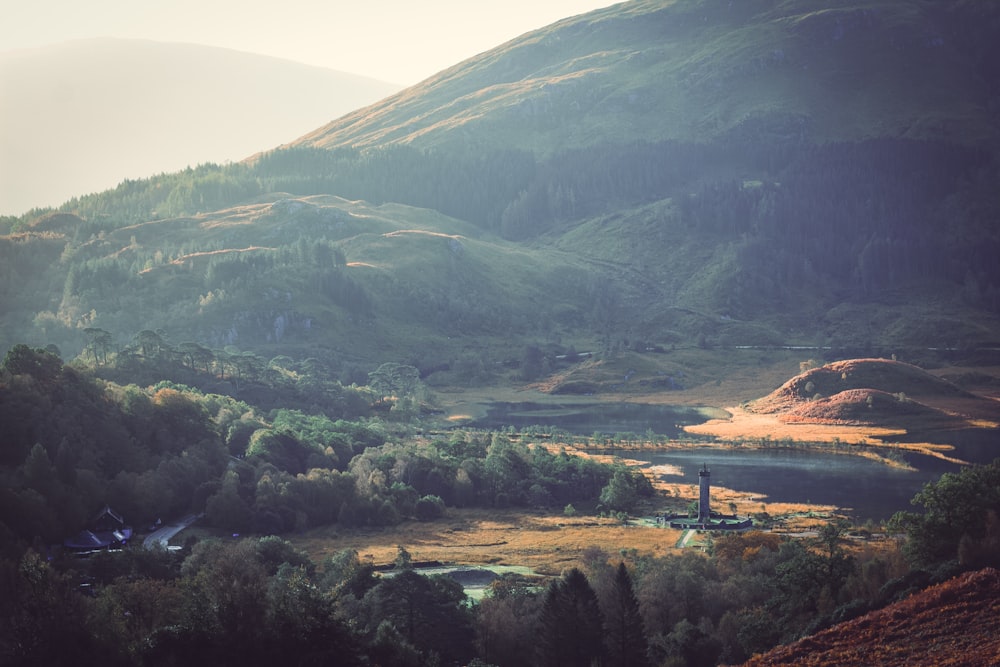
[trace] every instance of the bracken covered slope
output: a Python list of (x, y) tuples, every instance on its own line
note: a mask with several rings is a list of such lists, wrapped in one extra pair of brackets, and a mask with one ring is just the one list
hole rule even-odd
[(980, 571), (967, 573), (925, 590), (897, 603), (854, 620), (840, 624), (786, 646), (776, 648), (745, 663), (745, 667), (767, 667), (781, 665), (813, 666), (874, 665), (885, 667), (926, 665), (975, 667), (1000, 665), (1000, 571), (988, 568)]
[(874, 358), (838, 361), (808, 370), (792, 378), (766, 397), (752, 403), (754, 412), (769, 413), (784, 411), (813, 399), (817, 396), (828, 397), (844, 391), (862, 389), (870, 389), (893, 394), (904, 393), (909, 396), (967, 396), (966, 392), (916, 366), (898, 361)]
[(915, 429), (958, 429), (970, 426), (972, 420), (995, 420), (998, 416), (997, 402), (971, 393), (914, 365), (887, 359), (849, 359), (832, 363), (800, 373), (766, 396), (750, 402), (747, 406), (748, 411), (760, 414), (776, 414), (782, 422), (842, 425), (866, 425)]

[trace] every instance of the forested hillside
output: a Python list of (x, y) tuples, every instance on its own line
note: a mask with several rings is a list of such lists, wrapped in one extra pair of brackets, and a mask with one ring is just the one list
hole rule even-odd
[[(635, 472), (510, 441), (504, 434), (463, 434), (415, 446), (412, 440), (400, 441), (420, 411), (421, 389), (415, 368), (386, 363), (370, 375), (365, 388), (345, 387), (314, 365), (262, 360), (248, 356), (230, 368), (241, 377), (241, 400), (165, 379), (143, 387), (97, 379), (91, 370), (66, 366), (51, 352), (20, 345), (9, 351), (0, 370), (0, 426), (6, 435), (0, 457), (0, 532), (5, 550), (13, 554), (36, 539), (42, 549), (79, 532), (98, 508), (112, 505), (139, 528), (161, 518), (204, 511), (209, 524), (226, 531), (278, 534), (334, 523), (350, 526), (383, 526), (414, 518), (425, 520), (440, 517), (446, 507), (547, 507), (560, 510), (570, 504), (604, 504), (606, 511), (629, 510), (637, 498), (653, 493), (648, 480)], [(167, 359), (153, 347), (164, 344), (146, 336), (146, 353), (133, 358), (128, 368), (96, 373), (142, 381), (143, 377), (180, 377), (196, 384), (215, 384), (218, 371)]]
[[(610, 466), (496, 433), (454, 431), (445, 438), (414, 437), (411, 430), (416, 369), (387, 365), (371, 375), (368, 389), (342, 387), (306, 366), (268, 364), (268, 371), (244, 380), (256, 391), (290, 407), (266, 411), (252, 404), (167, 381), (145, 388), (97, 379), (100, 369), (65, 366), (49, 351), (14, 346), (0, 368), (0, 425), (5, 436), (0, 465), (0, 602), (0, 661), (10, 665), (61, 664), (84, 654), (89, 661), (117, 665), (174, 665), (180, 660), (259, 666), (283, 660), (422, 666), (478, 660), (483, 664), (544, 666), (599, 661), (695, 666), (737, 663), (761, 652), (881, 608), (963, 571), (998, 565), (1000, 461), (947, 474), (914, 497), (922, 512), (900, 512), (888, 523), (891, 534), (905, 536), (902, 547), (834, 521), (806, 540), (762, 531), (718, 536), (708, 554), (639, 555), (626, 547), (615, 555), (596, 547), (583, 550), (580, 565), (555, 576), (505, 575), (494, 579), (482, 601), (470, 602), (459, 582), (445, 575), (421, 575), (404, 545), (388, 571), (350, 548), (315, 560), (283, 539), (317, 526), (377, 528), (409, 521), (438, 522), (436, 530), (456, 530), (446, 516), (461, 507), (516, 508), (552, 513), (599, 512), (623, 517), (653, 491), (645, 477), (620, 464)], [(177, 551), (137, 546), (77, 557), (51, 543), (87, 525), (91, 508), (113, 503), (142, 534), (158, 517), (200, 511), (213, 537), (189, 538)], [(129, 373), (180, 374), (203, 383), (212, 375), (158, 355), (154, 339), (145, 335), (146, 349)], [(335, 398), (341, 402), (300, 411), (298, 400)], [(969, 664), (990, 664), (976, 645), (966, 645)], [(942, 639), (936, 635), (907, 637), (907, 647)], [(936, 604), (954, 604), (953, 594)]]
[[(747, 143), (709, 148), (671, 142), (577, 149), (547, 160), (512, 150), (459, 161), (409, 148), (391, 148), (373, 154), (298, 148), (267, 154), (251, 165), (210, 168), (130, 184), (74, 203), (73, 211), (22, 223), (4, 238), (4, 331), (9, 345), (19, 340), (53, 343), (75, 355), (86, 343), (85, 328), (108, 330), (120, 348), (143, 328), (164, 329), (173, 337), (218, 349), (228, 345), (310, 357), (320, 338), (354, 362), (410, 361), (422, 368), (458, 362), (462, 354), (446, 336), (505, 336), (514, 344), (485, 359), (519, 357), (521, 347), (563, 337), (586, 348), (635, 338), (658, 344), (732, 341), (738, 344), (808, 342), (845, 347), (890, 346), (974, 347), (994, 343), (1000, 279), (994, 259), (1000, 248), (993, 221), (1000, 210), (993, 157), (981, 149), (914, 141), (887, 139), (819, 147)], [(895, 308), (884, 328), (852, 321), (866, 303)], [(393, 353), (383, 357), (365, 345), (379, 339)], [(377, 208), (356, 200), (407, 205)], [(346, 199), (305, 197), (328, 192)], [(712, 170), (725, 170), (726, 178), (710, 179)], [(364, 328), (376, 338), (358, 338)]]

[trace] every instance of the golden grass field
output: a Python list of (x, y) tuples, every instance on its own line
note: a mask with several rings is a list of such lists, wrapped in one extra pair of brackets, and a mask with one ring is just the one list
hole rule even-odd
[[(332, 526), (316, 529), (289, 539), (316, 562), (344, 549), (354, 549), (363, 560), (379, 565), (391, 564), (396, 558), (398, 546), (403, 546), (415, 561), (436, 561), (447, 564), (527, 566), (539, 573), (557, 575), (565, 569), (581, 565), (584, 551), (595, 546), (611, 556), (662, 556), (680, 551), (678, 544), (684, 531), (658, 525), (651, 517), (666, 511), (683, 511), (698, 495), (698, 485), (662, 481), (665, 466), (647, 466), (642, 469), (654, 483), (656, 497), (637, 510), (626, 526), (616, 519), (582, 515), (567, 517), (558, 512), (518, 509), (448, 509), (445, 518), (430, 522), (408, 521), (390, 528), (347, 528)], [(712, 505), (728, 513), (731, 502), (741, 516), (763, 512), (780, 518), (777, 530), (796, 533), (812, 529), (829, 519), (835, 509), (829, 506), (767, 502), (766, 498), (712, 486)], [(611, 455), (592, 455), (563, 443), (532, 444), (565, 451), (576, 455), (611, 460)], [(688, 543), (688, 548), (704, 545), (706, 539), (702, 537)]]

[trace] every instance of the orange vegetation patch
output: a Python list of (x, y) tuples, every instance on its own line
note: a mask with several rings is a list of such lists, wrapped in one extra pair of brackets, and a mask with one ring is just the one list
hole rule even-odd
[(237, 249), (222, 249), (210, 251), (201, 251), (187, 254), (173, 260), (167, 264), (146, 268), (139, 272), (140, 274), (147, 274), (155, 270), (168, 266), (182, 266), (189, 262), (202, 259), (226, 255), (248, 253), (248, 252), (271, 251), (275, 248), (255, 246)]
[[(330, 555), (346, 549), (353, 549), (364, 559), (381, 566), (395, 561), (398, 546), (404, 546), (415, 561), (436, 561), (447, 564), (527, 566), (543, 574), (557, 575), (565, 569), (582, 564), (584, 551), (595, 546), (612, 555), (625, 550), (638, 556), (658, 557), (677, 552), (677, 544), (683, 532), (656, 524), (651, 518), (630, 520), (627, 526), (615, 519), (586, 516), (567, 517), (558, 514), (516, 509), (448, 509), (445, 518), (430, 522), (408, 521), (393, 527), (348, 529), (341, 526), (322, 527), (289, 539), (295, 546), (306, 551), (314, 562), (321, 562)], [(726, 513), (734, 507), (741, 516), (764, 512), (778, 518), (779, 530), (794, 532), (811, 530), (827, 522), (835, 507), (790, 503), (769, 503), (765, 496), (712, 487), (712, 506)], [(673, 483), (668, 477), (681, 472), (668, 466), (649, 466), (646, 462), (606, 455), (591, 454), (564, 443), (531, 444), (607, 462), (615, 459), (638, 468), (650, 478), (657, 493), (636, 515), (648, 517), (665, 512), (684, 512), (691, 501), (699, 498), (698, 484)]]
[(730, 440), (769, 438), (773, 440), (789, 439), (800, 442), (839, 442), (872, 445), (882, 444), (881, 438), (904, 435), (906, 430), (899, 428), (888, 428), (863, 425), (828, 424), (803, 422), (790, 423), (782, 418), (782, 414), (750, 412), (741, 407), (729, 407), (725, 409), (732, 415), (729, 419), (715, 419), (699, 424), (686, 426), (684, 430), (692, 434), (707, 435)]
[(564, 569), (581, 565), (582, 554), (588, 547), (597, 546), (613, 554), (622, 549), (633, 550), (639, 555), (662, 556), (673, 550), (681, 531), (655, 526), (624, 526), (618, 521), (593, 517), (567, 517), (515, 510), (449, 509), (445, 518), (430, 522), (409, 521), (396, 526), (373, 529), (345, 529), (338, 527), (319, 528), (291, 540), (297, 548), (304, 549), (316, 563), (343, 549), (355, 549), (362, 559), (379, 564), (391, 564), (397, 556), (397, 545), (404, 546), (415, 561), (437, 561), (448, 564), (490, 564), (527, 566), (546, 574), (558, 574)]
[(927, 589), (895, 604), (853, 620), (839, 624), (789, 645), (778, 647), (745, 663), (745, 667), (758, 667), (784, 665), (833, 666), (838, 665), (877, 665), (884, 667), (927, 665), (979, 667), (1000, 665), (1000, 572), (988, 567), (982, 571), (968, 573)]
[(928, 443), (892, 443), (892, 438), (905, 435), (907, 431), (901, 428), (891, 428), (860, 424), (828, 424), (809, 421), (788, 421), (783, 414), (762, 414), (749, 412), (741, 407), (728, 407), (731, 418), (711, 420), (701, 424), (686, 426), (684, 430), (693, 434), (713, 436), (725, 440), (738, 442), (765, 439), (773, 441), (787, 440), (803, 443), (841, 443), (859, 445), (846, 453), (885, 461), (880, 453), (892, 449), (914, 451), (952, 462), (964, 463), (945, 454), (954, 449), (951, 445)]
[(425, 230), (407, 229), (409, 230), (396, 230), (382, 234), (382, 237), (386, 238), (390, 238), (408, 235), (421, 235), (426, 236), (452, 239), (456, 240), (464, 238), (460, 235), (447, 234)]
[(770, 394), (747, 404), (747, 411), (765, 414), (782, 414), (785, 421), (879, 426), (888, 428), (903, 427), (910, 431), (994, 426), (1000, 414), (1000, 402), (969, 392), (944, 379), (913, 365), (882, 359), (855, 359), (831, 363), (796, 375)]
[(832, 396), (797, 405), (782, 416), (785, 422), (810, 422), (837, 424), (869, 424), (875, 421), (885, 425), (894, 424), (912, 425), (916, 422), (943, 427), (959, 427), (965, 422), (961, 418), (930, 407), (914, 400), (907, 399), (874, 389), (850, 389), (838, 393)]
[(770, 394), (749, 404), (751, 411), (763, 413), (785, 412), (802, 403), (813, 400), (818, 397), (829, 397), (848, 390), (865, 389), (913, 397), (968, 397), (972, 395), (949, 382), (912, 365), (884, 359), (854, 359), (835, 362), (803, 372), (790, 379)]

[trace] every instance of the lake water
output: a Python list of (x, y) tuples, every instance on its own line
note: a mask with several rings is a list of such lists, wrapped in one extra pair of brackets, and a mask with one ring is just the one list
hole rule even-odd
[[(887, 519), (898, 510), (914, 510), (910, 501), (926, 482), (938, 479), (941, 473), (929, 470), (907, 471), (859, 457), (804, 450), (769, 449), (759, 450), (706, 447), (694, 447), (660, 452), (628, 452), (626, 456), (659, 465), (670, 465), (679, 469), (683, 475), (665, 475), (661, 478), (668, 483), (698, 484), (698, 472), (706, 463), (711, 473), (711, 485), (750, 493), (770, 502), (806, 502), (833, 506), (859, 520), (872, 519), (876, 520)], [(958, 465), (948, 464), (952, 470), (958, 470)]]
[[(712, 484), (765, 497), (772, 502), (807, 502), (836, 506), (857, 519), (888, 519), (895, 511), (916, 509), (909, 501), (928, 481), (936, 481), (942, 473), (958, 471), (961, 466), (923, 455), (912, 455), (907, 459), (916, 471), (897, 469), (868, 459), (842, 454), (827, 454), (813, 450), (768, 449), (758, 450), (694, 446), (690, 448), (650, 452), (628, 452), (627, 456), (655, 464), (676, 466), (684, 475), (664, 477), (667, 482), (698, 484), (697, 472), (706, 463), (712, 471)], [(543, 426), (581, 435), (628, 433), (643, 434), (648, 431), (673, 438), (683, 435), (683, 427), (727, 414), (720, 410), (630, 403), (550, 404), (528, 403), (496, 403), (490, 407), (485, 418), (476, 422), (476, 426), (484, 428)], [(913, 435), (910, 440), (953, 444), (956, 448), (952, 455), (973, 463), (989, 463), (1000, 454), (1000, 431), (979, 429), (967, 431)]]
[(657, 434), (675, 438), (683, 434), (683, 426), (701, 423), (709, 419), (729, 417), (728, 412), (714, 408), (709, 408), (631, 403), (570, 403), (560, 404), (527, 402), (521, 403), (507, 403), (497, 402), (489, 405), (485, 416), (472, 423), (475, 427), (499, 430), (509, 426), (519, 429), (534, 426), (553, 428), (569, 433), (580, 435), (631, 433), (640, 435), (650, 431)]

